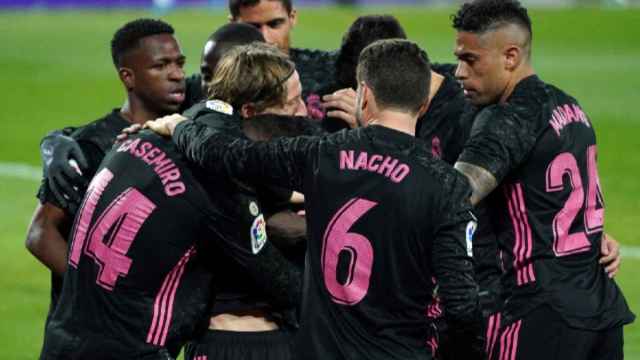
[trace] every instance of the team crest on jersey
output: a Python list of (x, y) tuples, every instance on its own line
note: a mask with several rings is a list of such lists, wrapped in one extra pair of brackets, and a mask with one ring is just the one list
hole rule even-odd
[(257, 254), (264, 246), (267, 240), (266, 223), (262, 214), (259, 214), (254, 220), (250, 230), (251, 240), (251, 246), (253, 254)]
[(466, 245), (467, 255), (470, 257), (474, 256), (473, 255), (473, 249), (472, 242), (474, 234), (477, 228), (477, 222), (475, 221), (471, 221), (467, 224), (466, 229), (466, 237), (465, 235), (466, 241)]
[(220, 100), (208, 100), (205, 105), (208, 109), (229, 115), (233, 115), (233, 109), (232, 105)]

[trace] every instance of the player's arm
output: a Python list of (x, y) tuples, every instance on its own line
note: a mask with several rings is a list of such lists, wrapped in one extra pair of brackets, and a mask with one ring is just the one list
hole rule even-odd
[(88, 166), (86, 158), (79, 144), (70, 136), (76, 128), (63, 128), (65, 129), (52, 131), (41, 140), (40, 149), (44, 173), (52, 193), (55, 197), (58, 203), (65, 209), (69, 202), (79, 202), (84, 192), (83, 189), (86, 188), (86, 180), (80, 173), (86, 170)]
[(476, 224), (475, 219), (471, 213), (471, 206), (468, 199), (469, 189), (464, 183), (464, 179), (459, 176), (451, 187), (445, 191), (449, 200), (443, 201), (442, 214), (433, 244), (432, 257), (432, 262), (435, 275), (438, 285), (438, 294), (441, 298), (446, 319), (453, 343), (457, 344), (454, 358), (467, 359), (483, 359), (484, 350), (484, 343), (481, 312), (479, 304), (478, 286), (475, 280), (471, 241)]
[(172, 131), (173, 139), (180, 151), (184, 153), (188, 159), (203, 168), (216, 174), (225, 173), (246, 182), (260, 181), (302, 192), (303, 178), (309, 156), (317, 146), (319, 142), (317, 138), (309, 137), (283, 138), (269, 142), (255, 142), (243, 140), (226, 134), (196, 121), (181, 121)]
[(532, 149), (542, 128), (537, 119), (528, 117), (522, 109), (515, 109), (509, 106), (493, 105), (482, 110), (475, 118), (470, 137), (464, 147), (463, 151), (454, 167), (468, 178), (473, 190), (470, 202), (475, 205), (493, 191), (506, 175), (513, 169), (520, 165)]
[(27, 232), (25, 246), (36, 258), (53, 272), (59, 275), (64, 274), (67, 264), (67, 242), (64, 238), (70, 227), (70, 219), (64, 210), (49, 202), (46, 202), (37, 206)]

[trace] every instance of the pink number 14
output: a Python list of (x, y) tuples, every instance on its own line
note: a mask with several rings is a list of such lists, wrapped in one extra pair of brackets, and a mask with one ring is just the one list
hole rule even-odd
[[(130, 187), (120, 194), (92, 224), (91, 220), (97, 204), (105, 189), (114, 177), (112, 172), (104, 168), (93, 179), (87, 191), (87, 195), (79, 212), (79, 217), (76, 224), (69, 256), (69, 264), (76, 269), (83, 253), (91, 257), (99, 267), (97, 284), (108, 290), (113, 290), (118, 278), (126, 276), (131, 268), (132, 260), (126, 255), (136, 235), (145, 221), (151, 214), (156, 207), (151, 201), (136, 189)], [(89, 238), (88, 244), (85, 248), (85, 240)]]

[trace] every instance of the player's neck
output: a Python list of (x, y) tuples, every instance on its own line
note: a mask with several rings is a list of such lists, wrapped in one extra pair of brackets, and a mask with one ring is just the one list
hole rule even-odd
[(437, 73), (433, 71), (431, 71), (431, 78), (430, 87), (429, 98), (428, 98), (430, 103), (439, 90), (442, 85), (444, 81), (444, 76)]
[(528, 64), (526, 64), (515, 70), (500, 99), (500, 103), (505, 103), (509, 98), (515, 89), (518, 84), (524, 79), (530, 76), (535, 74), (534, 69)]
[(412, 136), (415, 136), (415, 131), (417, 116), (405, 113), (393, 111), (386, 110), (378, 113), (369, 123), (369, 125), (378, 125), (382, 126), (401, 132), (405, 133)]
[(123, 117), (127, 120), (133, 124), (143, 124), (147, 121), (156, 119), (167, 114), (158, 114), (145, 108), (140, 102), (130, 98), (124, 101), (125, 102), (121, 108), (120, 112)]

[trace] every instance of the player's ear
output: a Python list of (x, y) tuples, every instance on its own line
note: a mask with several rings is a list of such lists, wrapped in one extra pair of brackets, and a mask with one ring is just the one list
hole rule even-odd
[(127, 90), (132, 90), (135, 86), (135, 75), (132, 69), (126, 67), (122, 67), (118, 69), (118, 72), (120, 79), (125, 86)]
[(243, 118), (247, 118), (255, 116), (256, 114), (255, 106), (251, 103), (245, 103), (247, 104), (243, 104), (240, 110), (240, 114)]
[(228, 21), (231, 23), (236, 22), (236, 20), (230, 13), (228, 16)]
[(292, 28), (293, 27), (297, 24), (297, 10), (294, 8), (293, 7), (290, 13), (289, 12), (289, 17), (291, 24)]
[(510, 45), (504, 50), (505, 64), (505, 69), (509, 71), (513, 71), (519, 66), (522, 59), (523, 53), (523, 49), (518, 46), (514, 45)]

